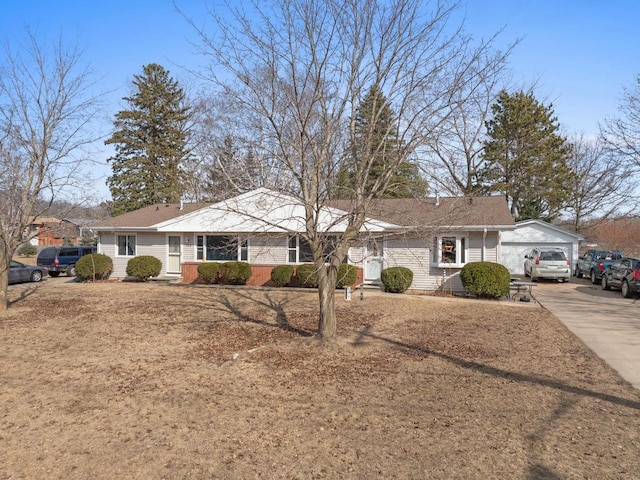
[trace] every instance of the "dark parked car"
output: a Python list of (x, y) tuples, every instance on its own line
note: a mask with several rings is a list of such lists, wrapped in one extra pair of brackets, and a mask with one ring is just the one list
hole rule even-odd
[(37, 282), (41, 281), (44, 275), (44, 269), (41, 267), (26, 265), (12, 259), (10, 266), (8, 278), (8, 284), (14, 284), (24, 282)]
[(584, 275), (590, 277), (592, 283), (596, 284), (601, 281), (602, 275), (605, 270), (616, 261), (624, 257), (624, 255), (619, 250), (589, 250), (578, 258), (574, 274), (578, 278), (582, 278)]
[(603, 289), (608, 290), (613, 287), (621, 289), (622, 294), (625, 298), (629, 298), (640, 291), (640, 259), (631, 257), (627, 257), (615, 262), (603, 272), (601, 283)]
[(69, 276), (75, 276), (75, 265), (78, 260), (85, 255), (95, 253), (97, 248), (93, 246), (53, 246), (44, 248), (39, 254), (37, 258), (37, 262), (38, 266), (44, 267), (50, 276), (55, 277), (64, 272)]

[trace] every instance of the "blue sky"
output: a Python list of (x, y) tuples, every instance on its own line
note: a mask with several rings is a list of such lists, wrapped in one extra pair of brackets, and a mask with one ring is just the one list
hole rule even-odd
[[(512, 79), (515, 85), (527, 87), (536, 82), (535, 96), (545, 103), (553, 103), (556, 114), (565, 134), (581, 133), (594, 136), (598, 130), (598, 123), (615, 114), (624, 86), (631, 87), (640, 71), (640, 50), (638, 46), (640, 3), (634, 0), (618, 0), (606, 3), (600, 0), (462, 0), (462, 8), (466, 13), (466, 31), (478, 38), (487, 37), (504, 27), (497, 44), (506, 45), (517, 39), (521, 40), (511, 56)], [(91, 67), (99, 79), (102, 90), (106, 91), (104, 117), (107, 122), (112, 121), (114, 114), (124, 106), (121, 98), (128, 94), (133, 75), (140, 73), (143, 65), (155, 62), (170, 70), (172, 75), (184, 84), (190, 83), (189, 76), (179, 65), (194, 67), (203, 60), (196, 56), (189, 41), (195, 39), (194, 33), (175, 9), (171, 0), (6, 0), (0, 18), (0, 37), (11, 38), (20, 35), (22, 26), (27, 25), (41, 35), (54, 36), (61, 33), (66, 42), (76, 42), (84, 52), (83, 58)], [(204, 20), (205, 2), (200, 0), (177, 0), (178, 5), (189, 14)], [(109, 194), (104, 181), (111, 171), (105, 166), (96, 189), (103, 199), (109, 199)], [(105, 159), (110, 153), (105, 147), (102, 155)]]

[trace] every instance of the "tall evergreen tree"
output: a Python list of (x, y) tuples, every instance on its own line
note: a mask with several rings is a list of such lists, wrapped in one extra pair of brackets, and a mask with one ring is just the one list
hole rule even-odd
[[(398, 163), (403, 145), (397, 134), (397, 127), (393, 112), (387, 100), (378, 85), (373, 85), (359, 106), (355, 120), (356, 137), (347, 161), (343, 163), (337, 174), (334, 198), (350, 198), (354, 195), (355, 181), (358, 169), (369, 169), (364, 173), (366, 177), (365, 194), (379, 189), (377, 185), (384, 181), (383, 172), (389, 172), (389, 166)], [(418, 164), (408, 161), (402, 161), (393, 170), (388, 186), (378, 195), (382, 198), (399, 198), (422, 197), (427, 194), (428, 186), (426, 181), (420, 174)], [(366, 159), (366, 166), (360, 159)]]
[(493, 118), (486, 122), (487, 138), (484, 143), (484, 156), (485, 164), (480, 174), (480, 178), (489, 191), (504, 193), (510, 205), (511, 211), (517, 220), (532, 219), (552, 220), (557, 217), (569, 198), (572, 172), (568, 163), (571, 153), (571, 146), (558, 132), (559, 128), (552, 105), (546, 106), (538, 102), (531, 93), (517, 92), (512, 95), (502, 90), (492, 108)]
[(123, 98), (129, 105), (129, 109), (118, 112), (114, 121), (115, 131), (105, 144), (115, 144), (116, 155), (108, 159), (111, 164), (113, 173), (107, 181), (113, 199), (111, 206), (113, 215), (124, 213), (159, 202), (177, 203), (180, 199), (184, 189), (181, 164), (188, 155), (187, 144), (187, 124), (191, 109), (187, 106), (185, 92), (161, 65), (150, 64), (143, 67), (143, 75), (134, 75), (133, 86), (135, 91), (132, 96)]

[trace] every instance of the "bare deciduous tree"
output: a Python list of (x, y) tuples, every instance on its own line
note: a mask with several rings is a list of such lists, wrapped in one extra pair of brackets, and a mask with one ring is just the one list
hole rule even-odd
[(634, 195), (636, 182), (627, 162), (621, 161), (619, 152), (607, 148), (603, 139), (589, 140), (582, 136), (576, 136), (570, 142), (572, 146), (572, 153), (568, 163), (573, 173), (572, 178), (573, 182), (566, 187), (572, 191), (566, 209), (569, 213), (574, 231), (580, 231), (581, 226), (586, 220), (590, 220), (591, 226), (596, 219), (604, 220), (631, 210), (636, 206)]
[(608, 147), (618, 153), (619, 157), (628, 160), (637, 167), (640, 167), (640, 75), (638, 75), (634, 88), (625, 88), (623, 91), (623, 97), (618, 109), (621, 116), (605, 120), (604, 125), (601, 126), (601, 130)]
[(25, 44), (14, 50), (7, 42), (0, 64), (0, 309), (6, 309), (8, 302), (7, 294), (8, 274), (11, 259), (17, 247), (26, 240), (25, 235), (28, 227), (35, 217), (43, 214), (60, 193), (77, 187), (81, 174), (82, 158), (75, 154), (94, 139), (86, 135), (85, 128), (91, 120), (96, 97), (92, 93), (89, 72), (80, 65), (80, 53), (75, 50), (65, 50), (60, 40), (49, 48), (40, 45), (34, 33), (26, 30)]
[[(398, 167), (434, 138), (451, 109), (449, 104), (474, 76), (454, 76), (477, 57), (486, 55), (490, 45), (484, 43), (474, 46), (455, 19), (457, 4), (416, 0), (371, 1), (351, 0), (279, 0), (268, 4), (257, 2), (237, 9), (227, 3), (227, 9), (209, 11), (216, 27), (210, 32), (199, 28), (200, 22), (190, 22), (200, 35), (202, 53), (211, 58), (211, 67), (206, 76), (235, 106), (237, 128), (259, 140), (260, 157), (272, 160), (284, 191), (295, 196), (304, 207), (304, 214), (297, 222), (304, 227), (301, 235), (311, 248), (318, 275), (320, 313), (318, 335), (324, 342), (336, 337), (335, 289), (338, 269), (353, 242), (360, 238), (370, 205), (387, 187)], [(356, 127), (357, 108), (372, 85), (378, 86), (395, 113), (394, 133), (402, 150), (377, 173), (377, 181), (371, 186), (369, 173), (384, 146), (376, 143), (380, 136)], [(349, 212), (342, 220), (346, 227), (327, 257), (323, 238), (328, 226), (322, 224), (331, 186), (339, 166), (348, 161), (355, 179)], [(383, 108), (371, 108), (368, 125), (374, 129)], [(363, 145), (363, 139), (368, 139), (371, 145)]]
[(450, 106), (451, 110), (437, 136), (425, 146), (423, 169), (429, 180), (432, 190), (442, 192), (446, 195), (477, 195), (481, 190), (478, 180), (478, 173), (483, 163), (482, 153), (485, 130), (485, 122), (491, 117), (491, 107), (495, 103), (498, 93), (507, 85), (507, 59), (515, 43), (502, 52), (488, 52), (484, 55), (475, 55), (470, 58), (470, 63), (460, 65), (461, 71), (453, 73), (454, 78), (458, 78), (461, 88), (453, 91)]

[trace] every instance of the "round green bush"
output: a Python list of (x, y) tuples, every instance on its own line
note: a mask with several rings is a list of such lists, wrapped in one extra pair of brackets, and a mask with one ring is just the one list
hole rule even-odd
[(357, 280), (357, 269), (355, 266), (347, 264), (341, 264), (338, 271), (337, 282), (337, 288), (344, 288), (353, 285)]
[(197, 269), (198, 275), (201, 280), (206, 284), (215, 284), (218, 278), (220, 263), (214, 262), (206, 262), (200, 264)]
[(409, 268), (403, 267), (388, 267), (390, 268), (383, 269), (381, 273), (381, 279), (386, 292), (395, 293), (402, 293), (406, 292), (413, 282), (413, 273)]
[(19, 248), (17, 253), (21, 256), (26, 257), (30, 257), (34, 256), (38, 253), (37, 248), (37, 247), (29, 243), (25, 243)]
[(78, 279), (82, 281), (88, 281), (103, 280), (108, 279), (113, 270), (113, 260), (108, 256), (103, 254), (96, 253), (82, 256), (75, 264), (75, 272)]
[(297, 266), (296, 271), (296, 283), (303, 287), (312, 288), (316, 288), (318, 285), (318, 277), (315, 265), (313, 264), (302, 264)]
[(219, 269), (219, 283), (229, 285), (245, 285), (251, 276), (252, 274), (251, 266), (247, 262), (231, 261), (229, 262), (221, 263)]
[(126, 274), (131, 277), (133, 277), (141, 281), (147, 281), (152, 277), (158, 276), (160, 274), (162, 267), (161, 261), (155, 257), (151, 256), (137, 256), (128, 261), (126, 269)]
[(500, 298), (509, 294), (510, 284), (510, 274), (507, 268), (503, 265), (497, 263), (487, 262), (470, 262), (463, 267), (460, 273), (460, 279), (465, 289), (470, 293), (474, 294), (479, 297), (490, 298)]
[(279, 287), (283, 287), (289, 285), (291, 281), (293, 274), (294, 269), (292, 265), (278, 265), (272, 269), (271, 274), (271, 280), (275, 286)]

